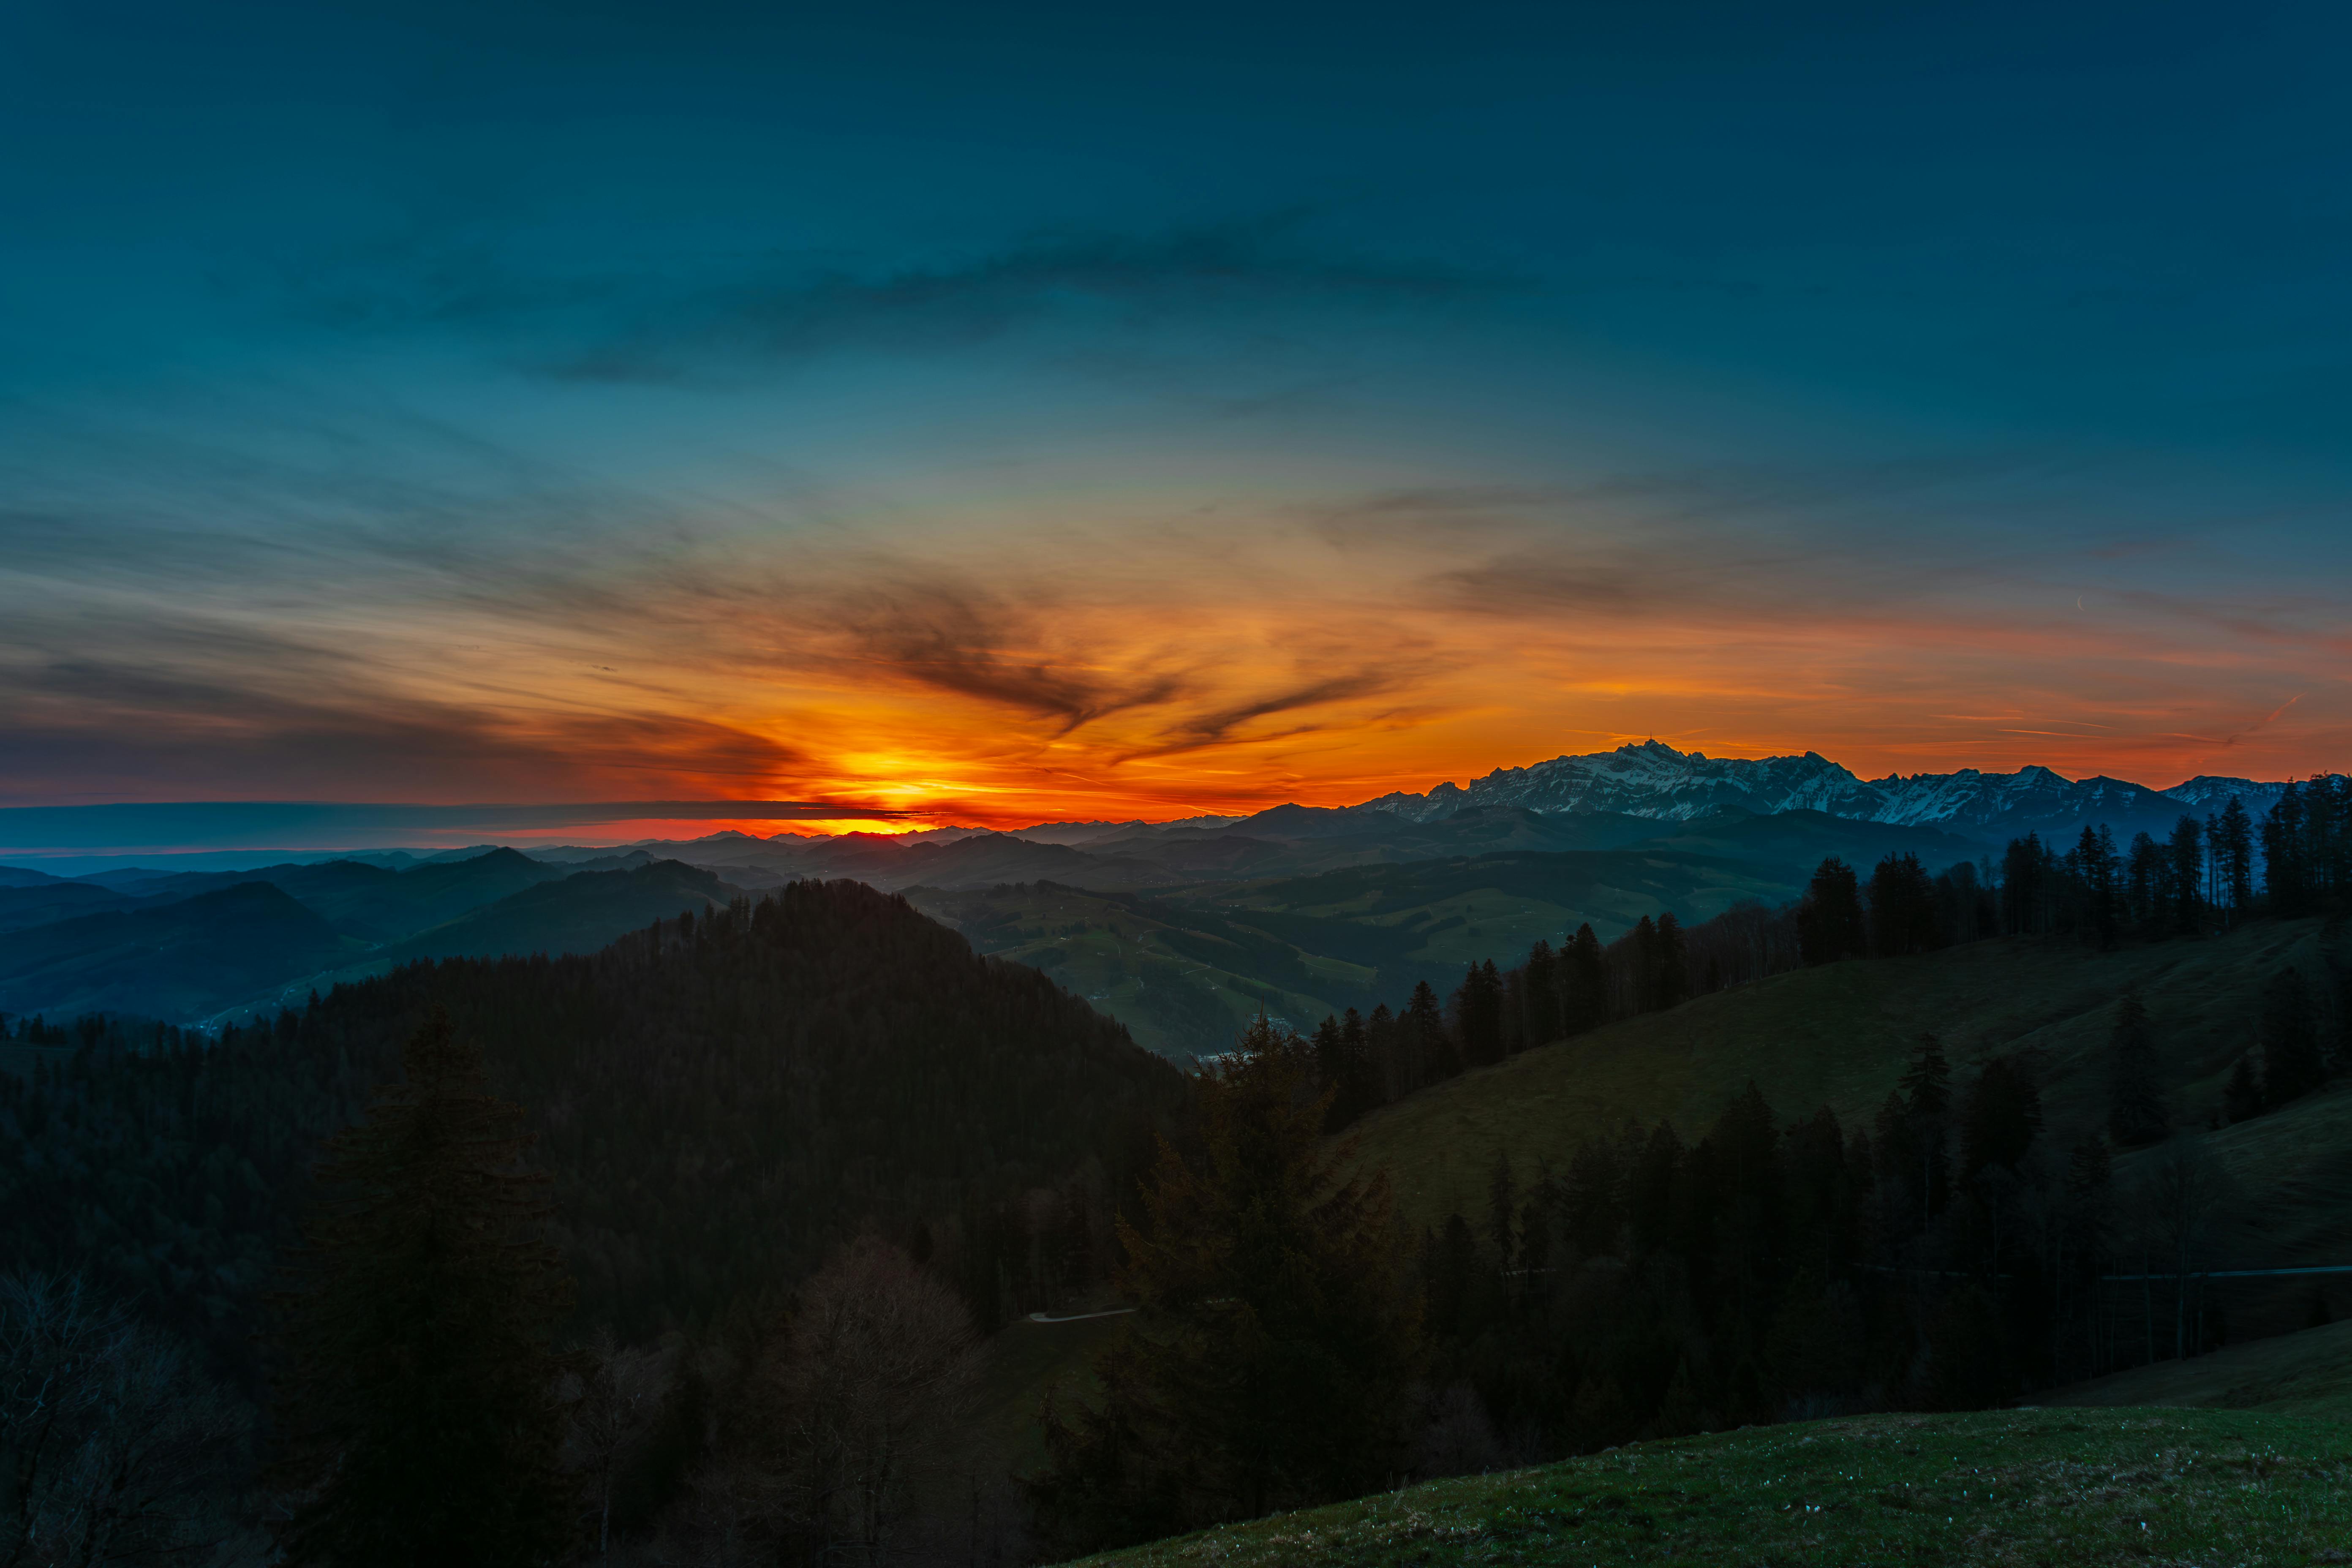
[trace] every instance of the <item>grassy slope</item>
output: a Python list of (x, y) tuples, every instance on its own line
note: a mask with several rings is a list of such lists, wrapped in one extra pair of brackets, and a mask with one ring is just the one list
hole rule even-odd
[(2038, 1396), (2047, 1405), (2071, 1407), (2165, 1406), (2260, 1410), (2294, 1415), (2352, 1421), (2352, 1321), (2241, 1343), (2185, 1361), (2158, 1362)]
[(2339, 1084), (2279, 1113), (2209, 1134), (2200, 1131), (2236, 1051), (2250, 1035), (2262, 980), (2289, 962), (2315, 972), (2318, 944), (2337, 940), (2314, 921), (2257, 923), (2224, 937), (2130, 946), (2102, 954), (2068, 942), (1986, 942), (1915, 959), (1842, 963), (1785, 975), (1629, 1021), (1465, 1075), (1374, 1114), (1357, 1128), (1360, 1161), (1389, 1170), (1408, 1220), (1423, 1225), (1479, 1203), (1498, 1149), (1524, 1172), (1547, 1160), (1559, 1167), (1583, 1139), (1620, 1128), (1628, 1118), (1670, 1118), (1688, 1135), (1703, 1131), (1751, 1079), (1785, 1120), (1826, 1104), (1843, 1120), (1869, 1121), (1895, 1083), (1918, 1034), (1937, 1030), (1958, 1069), (1997, 1051), (2032, 1050), (2042, 1082), (2050, 1145), (2060, 1148), (2096, 1128), (2104, 1113), (2105, 1051), (2117, 996), (2137, 986), (2151, 1009), (2178, 1125), (2194, 1128), (2242, 1186), (2243, 1245), (2282, 1263), (2352, 1261), (2352, 1084)]
[(1860, 1564), (1916, 1560), (1951, 1563), (2352, 1563), (2352, 1426), (2240, 1411), (2042, 1411), (1835, 1419), (1632, 1446), (1533, 1470), (1444, 1481), (1184, 1537), (1093, 1560), (1165, 1568), (1318, 1563), (1345, 1568), (1448, 1562), (1574, 1565), (1664, 1562), (1724, 1564)]

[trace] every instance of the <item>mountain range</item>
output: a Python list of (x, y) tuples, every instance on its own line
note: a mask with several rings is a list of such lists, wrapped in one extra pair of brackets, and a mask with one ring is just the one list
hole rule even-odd
[(1866, 780), (1816, 752), (1757, 759), (1713, 758), (1652, 740), (1598, 753), (1561, 756), (1523, 768), (1499, 768), (1465, 786), (1444, 782), (1423, 795), (1394, 793), (1363, 803), (1360, 808), (1388, 812), (1412, 821), (1439, 820), (1468, 806), (1511, 805), (1546, 813), (1610, 812), (1670, 820), (1689, 820), (1730, 807), (1762, 815), (1801, 809), (1870, 822), (2014, 834), (2102, 820), (2114, 827), (2159, 819), (2167, 826), (2185, 810), (2218, 810), (2234, 795), (2256, 816), (2276, 800), (2284, 784), (2201, 774), (2165, 791), (2102, 775), (2074, 782), (2038, 764), (2003, 774), (1973, 769)]
[(120, 868), (74, 879), (0, 866), (0, 1012), (110, 1011), (185, 1022), (276, 1008), (422, 958), (593, 952), (627, 930), (797, 881), (846, 879), (908, 895), (981, 949), (1052, 972), (1167, 1055), (1219, 1049), (1237, 1021), (1262, 1010), (1296, 1019), (1381, 1000), (1590, 921), (1606, 941), (1648, 912), (1702, 919), (1742, 900), (1781, 901), (1830, 854), (1865, 868), (1888, 854), (1911, 852), (1934, 869), (1981, 858), (2029, 830), (2063, 844), (2087, 823), (2164, 836), (2182, 814), (2218, 811), (2233, 796), (2260, 815), (2284, 785), (2206, 775), (2163, 791), (2104, 776), (2072, 782), (2044, 767), (1864, 779), (1817, 753), (1749, 760), (1712, 758), (1651, 741), (1331, 808), (1286, 803), (1244, 817), (1043, 823), (1012, 832), (946, 827), (900, 835), (718, 834), (624, 847), (477, 847), (423, 857), (391, 849), (231, 871)]

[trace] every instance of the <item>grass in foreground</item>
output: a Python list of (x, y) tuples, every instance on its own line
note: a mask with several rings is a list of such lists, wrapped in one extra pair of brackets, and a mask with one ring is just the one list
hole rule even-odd
[(1824, 1565), (1909, 1563), (2029, 1564), (2289, 1564), (2352, 1563), (2352, 1427), (2266, 1414), (2140, 1409), (2015, 1411), (1833, 1419), (1631, 1446), (1541, 1468), (1455, 1479), (1182, 1537), (1092, 1560), (1154, 1568), (1315, 1564), (1358, 1568), (1424, 1563)]

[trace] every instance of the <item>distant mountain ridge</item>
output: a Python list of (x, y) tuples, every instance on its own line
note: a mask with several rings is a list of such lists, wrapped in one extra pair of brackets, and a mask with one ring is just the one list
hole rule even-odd
[(2218, 810), (2234, 795), (2257, 816), (2276, 800), (2284, 784), (2202, 775), (2164, 791), (2102, 775), (2075, 782), (2037, 764), (2006, 774), (1973, 769), (1866, 780), (1816, 752), (1757, 759), (1713, 758), (1652, 741), (1592, 754), (1565, 755), (1522, 768), (1499, 768), (1465, 786), (1444, 782), (1423, 795), (1391, 793), (1352, 809), (1385, 812), (1415, 823), (1440, 820), (1470, 806), (1509, 806), (1546, 813), (1612, 813), (1665, 820), (1689, 820), (1732, 809), (1764, 815), (1803, 809), (1881, 824), (2021, 833), (2038, 826), (2102, 820), (2136, 827), (2192, 811)]

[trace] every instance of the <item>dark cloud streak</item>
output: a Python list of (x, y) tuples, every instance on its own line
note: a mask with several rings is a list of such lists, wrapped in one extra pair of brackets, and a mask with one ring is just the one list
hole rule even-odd
[(852, 659), (907, 681), (997, 703), (1057, 721), (1061, 736), (1112, 713), (1167, 704), (1185, 695), (1191, 684), (1182, 672), (1159, 672), (1122, 680), (1087, 672), (1075, 658), (1038, 657), (1045, 637), (1035, 617), (1010, 611), (992, 596), (973, 588), (932, 580), (856, 589), (827, 613), (854, 648)]

